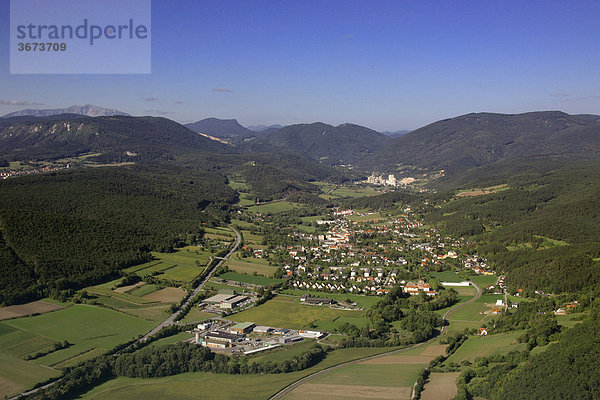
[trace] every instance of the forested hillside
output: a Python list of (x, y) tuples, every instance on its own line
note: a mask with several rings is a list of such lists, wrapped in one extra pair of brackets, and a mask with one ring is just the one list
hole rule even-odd
[[(151, 160), (159, 158), (165, 159), (172, 158), (175, 154), (203, 151), (223, 152), (228, 150), (227, 146), (199, 135), (179, 124), (166, 118), (114, 116), (93, 118), (77, 115), (59, 115), (47, 117), (17, 117), (0, 120), (0, 159), (11, 160), (44, 159), (53, 159), (72, 156), (87, 152), (104, 152), (112, 154), (113, 158), (124, 158), (130, 161)], [(126, 157), (126, 152), (132, 155)]]
[(274, 132), (261, 135), (244, 144), (240, 147), (246, 151), (257, 152), (269, 151), (289, 153), (311, 158), (329, 165), (354, 163), (374, 153), (391, 140), (382, 134), (368, 128), (352, 124), (343, 124), (336, 127), (318, 122), (310, 124), (299, 124), (287, 126)]
[[(506, 180), (507, 187), (494, 193), (470, 197), (449, 197), (447, 201), (439, 203), (439, 208), (432, 208), (427, 215), (430, 222), (441, 224), (452, 235), (475, 236), (478, 248), (498, 271), (505, 271), (511, 287), (546, 290), (554, 292), (578, 290), (587, 286), (600, 284), (600, 241), (600, 167), (600, 161), (571, 164), (561, 169), (542, 174), (532, 174), (526, 170)], [(489, 183), (498, 183), (497, 178), (491, 176)]]
[(491, 164), (502, 160), (521, 157), (560, 156), (600, 154), (600, 117), (587, 115), (570, 115), (562, 112), (549, 111), (510, 115), (506, 114), (480, 113), (469, 114), (436, 122), (413, 131), (393, 141), (373, 155), (364, 160), (363, 165), (370, 168), (393, 170), (397, 164), (418, 166), (430, 169), (445, 169), (450, 173), (462, 174), (465, 168)]
[(201, 234), (202, 223), (209, 224), (226, 222), (228, 215), (228, 206), (237, 200), (237, 194), (227, 185), (224, 177), (207, 171), (188, 171), (172, 167), (140, 167), (88, 169), (19, 178), (0, 181), (0, 225), (2, 237), (0, 244), (0, 303), (8, 303), (37, 297), (41, 294), (74, 287), (79, 287), (104, 279), (124, 267), (148, 259), (150, 250), (168, 251), (175, 245), (188, 241)]
[(473, 367), (464, 372), (459, 379), (459, 392), (456, 399), (461, 400), (477, 398), (485, 398), (493, 400), (534, 399), (560, 400), (565, 399), (600, 399), (600, 373), (600, 319), (595, 309), (589, 319), (577, 325), (563, 334), (559, 343), (550, 344), (548, 348), (537, 354), (529, 353), (510, 353), (505, 356), (492, 356), (476, 361)]

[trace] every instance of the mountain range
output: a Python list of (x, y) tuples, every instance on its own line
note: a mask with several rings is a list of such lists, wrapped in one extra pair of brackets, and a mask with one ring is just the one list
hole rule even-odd
[(416, 165), (430, 169), (457, 169), (481, 166), (503, 160), (520, 157), (589, 155), (600, 155), (600, 116), (590, 115), (571, 115), (557, 111), (546, 111), (510, 115), (506, 114), (482, 113), (469, 114), (436, 122), (413, 131), (392, 141), (363, 163), (363, 166), (392, 168), (398, 164)]
[(239, 136), (252, 136), (256, 134), (255, 132), (243, 126), (235, 119), (227, 119), (208, 118), (195, 122), (184, 125), (189, 129), (197, 133), (200, 133), (216, 137), (226, 139)]
[(545, 111), (511, 115), (487, 113), (470, 114), (435, 122), (394, 139), (371, 129), (353, 124), (334, 126), (319, 122), (308, 124), (296, 124), (281, 128), (271, 127), (260, 133), (245, 128), (234, 119), (224, 120), (209, 118), (184, 126), (166, 118), (115, 116), (89, 117), (78, 114), (51, 115), (46, 117), (20, 116), (0, 119), (0, 156), (8, 161), (28, 156), (50, 158), (87, 152), (128, 152), (150, 154), (179, 154), (192, 152), (283, 153), (309, 158), (327, 165), (351, 164), (361, 169), (393, 172), (404, 166), (416, 166), (423, 169), (456, 171), (519, 158), (546, 157), (587, 157), (600, 155), (600, 115), (571, 115), (557, 111)]
[(63, 114), (78, 114), (92, 117), (105, 116), (117, 116), (115, 115), (129, 116), (129, 114), (123, 112), (115, 109), (106, 108), (88, 104), (84, 105), (74, 105), (66, 108), (48, 109), (26, 109), (10, 113), (3, 116), (3, 118), (7, 118), (19, 116), (31, 116), (42, 117)]
[(197, 134), (177, 123), (168, 119), (159, 117), (132, 117), (126, 116), (90, 117), (78, 115), (65, 114), (46, 117), (13, 117), (0, 120), (0, 154), (8, 159), (53, 158), (71, 156), (87, 152), (106, 152), (114, 154), (132, 154), (152, 156), (187, 153), (191, 151), (224, 152), (230, 147)]
[(321, 122), (316, 123), (291, 125), (270, 133), (266, 133), (247, 140), (240, 146), (246, 151), (263, 151), (292, 153), (314, 159), (330, 165), (341, 164), (352, 164), (368, 156), (373, 154), (391, 140), (380, 133), (368, 128), (353, 124), (343, 124), (335, 127)]
[(268, 125), (261, 124), (259, 125), (248, 126), (247, 128), (253, 131), (257, 132), (274, 131), (283, 128), (283, 125), (278, 124)]
[(408, 130), (399, 130), (397, 131), (388, 131), (380, 132), (383, 134), (391, 138), (397, 138), (402, 136), (412, 131)]

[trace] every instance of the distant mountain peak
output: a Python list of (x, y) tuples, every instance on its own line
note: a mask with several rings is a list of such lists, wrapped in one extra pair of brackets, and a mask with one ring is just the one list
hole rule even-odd
[(184, 125), (194, 132), (221, 138), (227, 138), (245, 135), (254, 135), (254, 132), (244, 127), (235, 119), (207, 118), (196, 122)]
[(368, 128), (353, 124), (343, 124), (336, 127), (320, 122), (316, 122), (308, 124), (298, 124), (287, 126), (276, 131), (260, 135), (250, 142), (244, 143), (247, 151), (281, 151), (307, 157), (330, 165), (353, 163), (378, 150), (390, 139), (379, 133)]
[(93, 117), (104, 116), (115, 116), (119, 115), (126, 116), (130, 115), (126, 113), (115, 109), (106, 108), (89, 104), (84, 105), (74, 105), (66, 108), (46, 109), (26, 109), (10, 113), (3, 116), (3, 118), (7, 118), (19, 116), (28, 116), (43, 117), (62, 114), (75, 114)]
[(259, 125), (255, 125), (247, 126), (247, 129), (249, 129), (253, 131), (258, 133), (266, 131), (272, 131), (277, 130), (283, 128), (283, 125), (278, 124), (274, 124), (270, 125), (261, 124)]

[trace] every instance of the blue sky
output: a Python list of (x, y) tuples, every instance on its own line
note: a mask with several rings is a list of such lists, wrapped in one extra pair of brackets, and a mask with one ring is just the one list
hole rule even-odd
[(320, 121), (333, 124), (352, 122), (380, 130), (413, 129), (438, 120), (472, 112), (515, 113), (538, 110), (560, 110), (572, 113), (600, 113), (600, 1), (515, 1), (425, 1), (307, 0), (299, 1), (153, 0), (152, 5), (152, 73), (148, 75), (9, 75), (9, 1), (0, 0), (0, 115), (24, 108), (50, 108), (89, 103), (118, 109), (136, 115), (161, 115), (184, 123), (208, 117), (236, 118), (244, 125), (277, 123), (282, 124)]

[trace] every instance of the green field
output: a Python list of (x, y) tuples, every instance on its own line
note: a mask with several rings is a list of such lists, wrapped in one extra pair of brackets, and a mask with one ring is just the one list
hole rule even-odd
[(132, 290), (127, 292), (129, 294), (141, 297), (145, 296), (158, 290), (163, 287), (160, 287), (153, 284), (148, 284), (146, 283)]
[(141, 276), (146, 276), (154, 273), (158, 273), (157, 277), (164, 279), (187, 283), (191, 281), (202, 272), (210, 260), (211, 253), (200, 251), (196, 246), (188, 246), (188, 247), (180, 249), (173, 253), (163, 253), (153, 252), (152, 254), (155, 260), (139, 265), (128, 268), (125, 271), (129, 273), (135, 273)]
[(475, 275), (477, 276), (472, 276), (471, 275), (470, 280), (479, 286), (482, 290), (486, 288), (487, 286), (492, 285), (496, 285), (498, 278), (496, 275)]
[(152, 400), (177, 399), (185, 400), (192, 399), (228, 400), (233, 399), (266, 399), (276, 392), (278, 388), (283, 387), (299, 377), (301, 373), (269, 375), (239, 375), (215, 374), (198, 372), (181, 374), (166, 378), (136, 379), (119, 377), (99, 386), (82, 396), (83, 399), (98, 400), (102, 399), (121, 400), (137, 399)]
[(559, 324), (568, 328), (571, 328), (582, 321), (579, 319), (586, 314), (584, 313), (574, 313), (572, 314), (562, 315), (556, 316), (556, 318)]
[[(73, 306), (50, 313), (37, 316), (5, 321), (0, 324), (17, 329), (16, 333), (21, 336), (21, 342), (25, 342), (35, 336), (41, 336), (52, 340), (61, 341), (66, 340), (73, 345), (68, 348), (51, 353), (47, 356), (36, 359), (33, 363), (51, 366), (84, 352), (96, 349), (107, 351), (116, 345), (127, 341), (150, 330), (155, 324), (151, 322), (123, 314), (119, 312), (88, 305), (73, 305)], [(16, 332), (11, 332), (6, 335), (14, 335)], [(7, 342), (3, 340), (3, 345)]]
[(30, 388), (35, 384), (61, 375), (60, 371), (38, 365), (30, 361), (29, 362), (13, 357), (8, 356), (0, 352), (0, 398), (7, 398), (18, 394)]
[(113, 400), (142, 398), (146, 400), (162, 400), (166, 398), (180, 399), (227, 400), (233, 399), (240, 400), (267, 399), (282, 388), (304, 376), (330, 366), (336, 365), (342, 362), (364, 357), (392, 350), (394, 348), (360, 348), (358, 349), (344, 349), (336, 350), (328, 354), (325, 360), (315, 366), (303, 371), (285, 374), (243, 375), (214, 374), (201, 372), (195, 373), (187, 373), (165, 378), (137, 379), (119, 377), (103, 384), (84, 394), (83, 399), (92, 400), (109, 399)]
[(329, 320), (320, 320), (314, 321), (315, 329), (322, 331), (326, 331), (331, 332), (335, 330), (339, 326), (347, 322), (360, 328), (367, 326), (368, 320), (362, 316), (359, 315), (355, 316), (342, 316)]
[[(459, 294), (457, 303), (445, 308), (437, 310), (434, 312), (436, 313), (443, 316), (447, 311), (456, 305), (462, 303), (467, 302), (465, 301), (472, 299), (475, 293), (473, 293), (473, 295), (460, 295)], [(460, 309), (451, 313), (450, 318), (450, 319), (454, 319), (455, 317), (455, 313), (459, 311)], [(466, 307), (468, 306), (463, 306)]]
[(344, 323), (339, 321), (343, 317), (348, 317), (360, 320), (364, 315), (364, 311), (354, 311), (336, 310), (321, 306), (312, 306), (304, 305), (292, 298), (279, 296), (259, 306), (254, 307), (231, 316), (229, 318), (236, 321), (251, 321), (257, 324), (283, 328), (298, 329), (307, 328), (311, 322), (315, 323), (318, 327), (320, 322), (324, 323), (335, 322), (332, 326)]
[(319, 383), (324, 383), (338, 385), (375, 386), (382, 387), (411, 387), (416, 380), (418, 373), (424, 368), (425, 364), (354, 364), (328, 373), (310, 382)]
[(357, 303), (358, 306), (367, 310), (383, 298), (382, 297), (376, 296), (371, 296), (351, 294), (331, 293), (312, 291), (289, 289), (287, 289), (280, 292), (283, 294), (287, 294), (300, 297), (304, 294), (308, 294), (314, 297), (318, 297), (331, 298), (339, 302), (346, 301), (344, 300), (349, 299), (353, 302)]
[(516, 338), (523, 334), (523, 330), (518, 332), (513, 332), (497, 334), (480, 337), (470, 336), (466, 342), (461, 345), (453, 355), (448, 358), (447, 362), (453, 362), (458, 363), (463, 360), (474, 361), (476, 357), (483, 357), (494, 354), (504, 354), (513, 351), (519, 351), (524, 350), (526, 345), (517, 343)]
[(163, 304), (154, 306), (145, 307), (123, 308), (118, 308), (118, 311), (129, 315), (158, 323), (164, 321), (170, 313), (170, 304)]
[(463, 296), (474, 297), (477, 292), (477, 291), (474, 286), (470, 286), (468, 287), (452, 287), (458, 294), (459, 296)]
[(296, 356), (300, 355), (304, 352), (308, 350), (315, 344), (315, 340), (311, 339), (306, 339), (301, 342), (290, 345), (285, 346), (272, 350), (267, 351), (263, 353), (259, 353), (251, 358), (255, 362), (259, 362), (270, 361), (275, 362), (288, 360)]
[(268, 265), (267, 261), (262, 259), (252, 258), (245, 258), (241, 260), (230, 259), (224, 264), (232, 271), (244, 274), (252, 275), (256, 272), (258, 275), (262, 275), (270, 277), (277, 271), (277, 267)]
[(239, 181), (230, 180), (228, 184), (231, 188), (237, 191), (240, 191), (245, 192), (249, 189), (247, 183)]
[(257, 276), (242, 274), (235, 272), (228, 272), (217, 277), (221, 279), (252, 284), (257, 285), (267, 286), (273, 284), (280, 283), (284, 280), (280, 279), (270, 278), (262, 276)]
[(157, 340), (151, 344), (151, 346), (156, 347), (158, 347), (177, 343), (192, 338), (192, 335), (189, 334), (185, 332), (181, 332), (174, 335), (162, 338)]
[(241, 233), (244, 240), (245, 244), (251, 244), (249, 245), (256, 244), (261, 244), (263, 240), (263, 236), (258, 234), (254, 234), (250, 232), (252, 231), (246, 230), (241, 230), (240, 233)]
[(198, 307), (192, 307), (188, 313), (181, 321), (181, 322), (186, 323), (197, 322), (205, 320), (217, 316), (216, 314), (201, 311)]
[(228, 285), (227, 285), (223, 283), (216, 282), (212, 279), (207, 282), (207, 283), (204, 287), (205, 290), (214, 290), (218, 291), (220, 289), (229, 289), (233, 290), (237, 293), (251, 292), (251, 289), (246, 288), (238, 286)]
[[(134, 303), (134, 305), (148, 305), (158, 302), (151, 300), (138, 296), (132, 294), (124, 293), (117, 292), (105, 286), (106, 284), (85, 288), (90, 293), (102, 296), (111, 297), (113, 298), (129, 304)], [(112, 281), (110, 286), (112, 287), (116, 281)]]
[(249, 206), (247, 210), (253, 213), (269, 214), (273, 214), (291, 210), (300, 207), (298, 204), (292, 203), (285, 201), (280, 201), (276, 202), (270, 203), (269, 204)]
[(377, 190), (373, 188), (348, 187), (341, 187), (334, 189), (331, 193), (331, 195), (339, 197), (347, 197), (356, 198), (360, 197), (371, 196), (381, 194), (381, 191)]
[(380, 220), (382, 217), (380, 213), (370, 213), (370, 212), (365, 215), (351, 215), (347, 217), (348, 220), (353, 221), (358, 221), (362, 222), (369, 221)]
[(490, 318), (490, 314), (484, 314), (487, 312), (491, 311), (493, 307), (486, 305), (485, 301), (490, 299), (484, 298), (482, 295), (482, 298), (475, 302), (468, 304), (453, 312), (451, 316), (451, 320), (479, 322), (473, 325), (473, 327)]
[(427, 273), (427, 276), (439, 280), (440, 284), (442, 282), (461, 282), (465, 280), (461, 278), (460, 278), (458, 274), (453, 271), (443, 271), (441, 272), (431, 272)]

